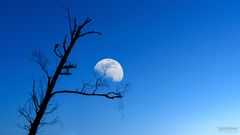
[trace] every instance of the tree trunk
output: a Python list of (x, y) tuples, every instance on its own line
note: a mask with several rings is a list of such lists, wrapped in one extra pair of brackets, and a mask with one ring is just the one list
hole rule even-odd
[(29, 131), (28, 135), (36, 135), (38, 129), (42, 118), (47, 108), (47, 106), (50, 100), (50, 99), (49, 95), (47, 98), (46, 96), (42, 103), (40, 107), (39, 111), (38, 111), (33, 123), (32, 122), (31, 127)]
[(41, 124), (41, 120), (44, 115), (45, 112), (47, 108), (49, 101), (51, 100), (53, 88), (54, 88), (58, 78), (61, 72), (63, 67), (66, 62), (69, 55), (75, 43), (78, 38), (78, 36), (75, 36), (71, 41), (69, 46), (64, 54), (64, 55), (61, 60), (53, 76), (49, 85), (48, 85), (44, 100), (43, 101), (38, 112), (37, 113), (33, 122), (31, 125), (28, 135), (36, 135), (38, 129), (40, 124)]

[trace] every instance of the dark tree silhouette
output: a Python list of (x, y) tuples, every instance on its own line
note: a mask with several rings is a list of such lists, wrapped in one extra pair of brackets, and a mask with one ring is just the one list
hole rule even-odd
[(83, 28), (87, 26), (91, 21), (88, 17), (82, 24), (78, 24), (76, 18), (70, 15), (69, 8), (67, 10), (69, 25), (70, 32), (65, 37), (61, 44), (56, 44), (53, 49), (54, 53), (59, 59), (57, 67), (56, 66), (55, 71), (52, 75), (47, 68), (48, 63), (48, 59), (39, 51), (34, 52), (32, 55), (34, 61), (38, 64), (45, 75), (44, 79), (39, 81), (39, 84), (33, 79), (33, 85), (31, 94), (29, 99), (24, 106), (18, 108), (19, 113), (27, 120), (20, 126), (28, 131), (28, 135), (35, 135), (39, 132), (39, 128), (43, 127), (44, 125), (56, 123), (56, 119), (49, 121), (47, 120), (46, 115), (51, 114), (58, 107), (50, 102), (53, 97), (59, 94), (75, 94), (87, 96), (99, 96), (104, 97), (110, 99), (122, 98), (128, 85), (129, 84), (125, 84), (119, 88), (119, 87), (113, 90), (110, 85), (106, 80), (103, 75), (96, 77), (95, 81), (88, 82), (84, 82), (80, 88), (75, 90), (56, 90), (54, 89), (58, 79), (61, 76), (68, 76), (72, 74), (71, 70), (76, 68), (76, 65), (69, 62), (68, 58), (72, 50), (78, 39), (91, 34), (101, 35), (101, 33), (94, 31), (83, 31)]

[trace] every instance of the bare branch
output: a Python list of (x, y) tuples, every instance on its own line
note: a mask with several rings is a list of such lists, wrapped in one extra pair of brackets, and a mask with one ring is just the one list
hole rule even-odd
[(121, 92), (114, 92), (100, 93), (90, 93), (78, 91), (68, 90), (62, 90), (60, 91), (56, 91), (52, 93), (52, 96), (58, 94), (63, 93), (67, 93), (76, 94), (88, 96), (100, 96), (105, 97), (111, 99), (118, 98), (122, 98), (123, 96)]
[(73, 31), (73, 36), (75, 33), (78, 25), (77, 24), (76, 17), (74, 17), (74, 23), (73, 21), (74, 26)]
[[(39, 95), (40, 103), (38, 104), (42, 104), (44, 98), (45, 90), (43, 87), (43, 83), (40, 79), (39, 84), (39, 90), (40, 88)], [(48, 86), (50, 81), (49, 79), (47, 86)]]
[(71, 19), (70, 9), (65, 7), (63, 8), (66, 10), (69, 24), (69, 28), (71, 37), (71, 39), (73, 39), (74, 31), (73, 33), (72, 24), (72, 17)]
[(33, 80), (32, 94), (31, 96), (33, 104), (34, 104), (34, 109), (37, 114), (37, 110), (38, 111), (40, 106), (39, 103), (35, 89), (36, 85), (35, 80)]
[(63, 66), (62, 69), (64, 71), (61, 71), (60, 75), (70, 75), (73, 74), (69, 71), (72, 69), (77, 68), (77, 66), (73, 64), (72, 65), (69, 61), (69, 63)]
[(78, 29), (79, 29), (79, 32), (84, 26), (85, 28), (85, 24), (86, 25), (92, 21), (92, 19), (88, 18), (86, 19), (85, 20), (82, 25), (80, 25)]
[(61, 45), (60, 44), (56, 44), (54, 47), (54, 51), (55, 55), (61, 59), (63, 58), (63, 54), (61, 52), (59, 48)]
[(64, 39), (63, 44), (64, 53), (65, 53), (67, 49), (66, 44), (67, 38), (68, 36), (67, 33)]
[(28, 131), (30, 128), (30, 126), (26, 124), (22, 125), (18, 124), (18, 128), (19, 127)]
[(85, 20), (82, 25), (81, 25), (76, 28), (75, 37), (76, 39), (80, 37), (81, 31), (84, 26), (91, 22), (91, 20), (92, 19), (89, 18), (85, 19)]
[(31, 124), (33, 122), (33, 118), (32, 118), (30, 113), (24, 108), (19, 108), (18, 111), (20, 114), (21, 115)]
[(36, 51), (35, 50), (32, 54), (32, 60), (38, 64), (43, 72), (44, 72), (48, 79), (49, 77), (50, 79), (50, 76), (47, 69), (48, 60), (40, 50)]
[(63, 8), (66, 10), (69, 24), (69, 27), (71, 40), (73, 40), (75, 34), (77, 29), (77, 23), (76, 18), (75, 16), (73, 20), (70, 12), (70, 9), (68, 8)]
[[(91, 82), (83, 83), (81, 90), (64, 90), (56, 91), (52, 93), (52, 96), (58, 94), (63, 93), (67, 93), (83, 95), (88, 96), (98, 96), (105, 97), (110, 99), (121, 98), (124, 96), (125, 92), (129, 85), (130, 84), (127, 84), (122, 87), (123, 89), (124, 90), (119, 90), (122, 88), (120, 87), (113, 91), (109, 90), (110, 89), (110, 85), (106, 82), (105, 84), (104, 81), (104, 75), (96, 79), (95, 83), (89, 83)], [(99, 92), (100, 87), (101, 88), (106, 88), (108, 89), (104, 90), (106, 92)]]
[(102, 35), (100, 34), (102, 33), (93, 31), (89, 31), (85, 33), (79, 35), (79, 37), (83, 37), (83, 36), (91, 34), (95, 34)]

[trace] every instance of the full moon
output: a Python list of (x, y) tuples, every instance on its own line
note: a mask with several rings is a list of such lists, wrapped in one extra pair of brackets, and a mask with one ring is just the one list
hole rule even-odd
[(116, 82), (120, 82), (123, 78), (123, 71), (122, 67), (119, 62), (116, 61), (116, 60), (109, 58), (105, 58), (107, 59), (103, 59), (96, 64), (94, 68), (95, 71), (101, 75), (106, 75), (104, 76), (112, 79), (112, 81)]

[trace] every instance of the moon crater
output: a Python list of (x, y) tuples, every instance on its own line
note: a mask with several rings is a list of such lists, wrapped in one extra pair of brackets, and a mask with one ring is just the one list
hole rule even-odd
[(123, 78), (123, 70), (121, 64), (115, 60), (110, 58), (105, 58), (107, 59), (103, 59), (96, 64), (94, 68), (95, 71), (99, 74), (112, 79), (112, 81), (116, 82), (120, 82)]

